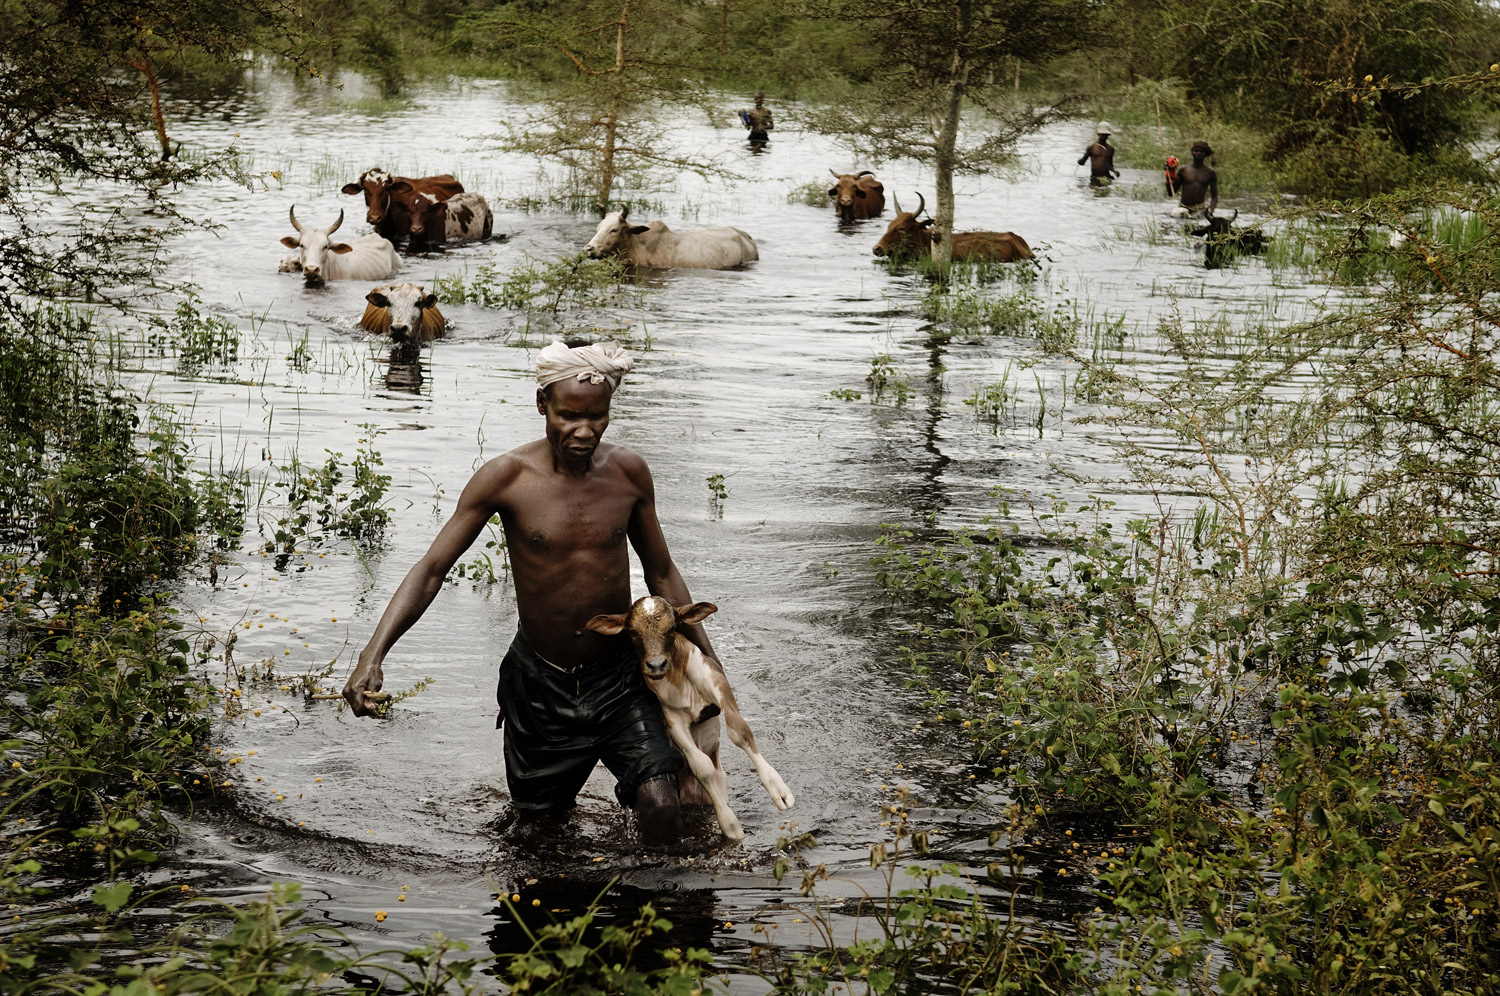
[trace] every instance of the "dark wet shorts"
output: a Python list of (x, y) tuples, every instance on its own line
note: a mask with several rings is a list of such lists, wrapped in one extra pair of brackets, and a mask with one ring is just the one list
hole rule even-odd
[(508, 786), (513, 806), (527, 811), (570, 807), (598, 761), (602, 760), (617, 780), (615, 792), (622, 805), (633, 806), (637, 788), (650, 778), (677, 774), (684, 764), (681, 753), (668, 737), (658, 701), (645, 684), (636, 655), (624, 639), (617, 653), (573, 671), (564, 671), (539, 656), (519, 631), (500, 666), (497, 696), (505, 728), (504, 753)]

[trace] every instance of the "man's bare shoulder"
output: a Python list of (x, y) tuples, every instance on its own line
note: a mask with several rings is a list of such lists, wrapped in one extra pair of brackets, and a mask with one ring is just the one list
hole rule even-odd
[(596, 463), (606, 463), (609, 467), (643, 487), (649, 485), (651, 475), (645, 459), (635, 451), (623, 445), (602, 443), (595, 457)]
[(502, 490), (514, 484), (529, 473), (534, 473), (544, 469), (541, 459), (543, 452), (549, 452), (545, 438), (519, 446), (484, 463), (471, 478), (470, 486), (477, 485), (487, 491)]

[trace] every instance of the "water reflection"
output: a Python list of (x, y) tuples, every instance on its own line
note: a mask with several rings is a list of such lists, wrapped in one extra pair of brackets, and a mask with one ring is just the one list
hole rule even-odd
[(387, 389), (398, 393), (419, 394), (423, 393), (425, 356), (421, 345), (409, 342), (394, 343), (389, 351), (384, 382)]

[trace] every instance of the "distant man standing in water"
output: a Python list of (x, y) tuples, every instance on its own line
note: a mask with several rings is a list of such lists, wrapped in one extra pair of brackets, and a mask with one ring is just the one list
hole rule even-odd
[(772, 112), (767, 108), (763, 106), (764, 94), (758, 91), (754, 96), (754, 107), (742, 113), (742, 120), (749, 129), (748, 141), (753, 146), (764, 146), (768, 141), (768, 133), (773, 127), (773, 119)]
[[(466, 485), (454, 514), (396, 591), (342, 693), (357, 716), (373, 714), (368, 694), (382, 687), (382, 662), (394, 643), (419, 619), (443, 585), (449, 571), (495, 513), (503, 524), (519, 615), (518, 631), (501, 664), (497, 692), (511, 805), (525, 813), (567, 810), (600, 759), (617, 779), (615, 793), (622, 805), (635, 807), (645, 837), (656, 842), (673, 840), (681, 833), (677, 779), (684, 760), (666, 733), (659, 703), (646, 685), (628, 638), (600, 636), (584, 626), (594, 615), (627, 612), (632, 603), (627, 541), (640, 558), (648, 590), (682, 606), (694, 601), (669, 553), (656, 513), (654, 485), (646, 462), (632, 450), (600, 441), (610, 421), (610, 400), (633, 360), (615, 343), (572, 346), (556, 341), (538, 354), (536, 404), (545, 421), (545, 435), (485, 463)], [(686, 635), (718, 666), (702, 626), (683, 627)]]
[(1212, 219), (1217, 205), (1217, 178), (1215, 169), (1206, 165), (1205, 159), (1214, 154), (1206, 142), (1198, 141), (1191, 146), (1192, 163), (1177, 170), (1181, 207), (1190, 211), (1202, 209), (1205, 217)]
[(1079, 166), (1089, 160), (1091, 164), (1091, 185), (1098, 186), (1110, 183), (1112, 177), (1119, 177), (1121, 173), (1112, 166), (1115, 148), (1109, 144), (1108, 139), (1113, 127), (1106, 121), (1100, 121), (1096, 127), (1097, 141), (1087, 146), (1078, 162)]

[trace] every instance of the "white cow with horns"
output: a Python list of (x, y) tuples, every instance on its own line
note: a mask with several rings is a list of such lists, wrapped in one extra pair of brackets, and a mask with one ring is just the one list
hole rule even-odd
[(628, 206), (606, 214), (586, 248), (587, 254), (594, 259), (617, 253), (633, 264), (661, 268), (686, 268), (727, 269), (759, 259), (758, 250), (752, 238), (740, 229), (727, 226), (698, 230), (679, 234), (671, 231), (660, 219), (645, 225), (627, 225)]
[(281, 244), (299, 251), (295, 265), (290, 258), (282, 260), (281, 270), (302, 271), (307, 286), (318, 286), (329, 280), (374, 280), (383, 279), (401, 268), (401, 261), (390, 241), (376, 234), (361, 236), (346, 243), (330, 241), (330, 235), (342, 225), (344, 212), (340, 210), (338, 219), (327, 229), (301, 225), (296, 218), (294, 205), (289, 212), (291, 225), (299, 234), (295, 237), (282, 237)]

